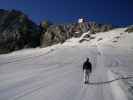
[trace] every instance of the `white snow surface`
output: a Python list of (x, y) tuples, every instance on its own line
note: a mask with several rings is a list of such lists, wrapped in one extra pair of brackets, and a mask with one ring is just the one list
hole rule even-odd
[[(95, 38), (89, 40), (79, 44), (79, 40), (83, 38), (85, 34), (89, 34), (89, 32), (85, 33), (79, 38), (74, 38), (67, 40), (64, 44), (60, 44), (45, 48), (40, 48), (23, 50), (4, 55), (0, 55), (0, 100), (133, 100), (133, 80), (131, 77), (133, 76), (133, 43), (132, 45), (133, 39), (133, 33), (127, 33), (123, 31), (127, 28), (121, 28), (113, 30), (108, 32), (98, 33), (92, 36)], [(90, 84), (86, 85), (83, 84), (83, 74), (82, 65), (86, 58), (89, 57), (92, 64), (92, 73), (90, 76)], [(131, 78), (121, 79), (124, 77), (130, 77)]]

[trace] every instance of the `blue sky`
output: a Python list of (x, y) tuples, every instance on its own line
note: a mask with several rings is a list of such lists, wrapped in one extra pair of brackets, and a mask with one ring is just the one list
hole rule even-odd
[(95, 21), (99, 23), (109, 23), (115, 25), (128, 25), (133, 24), (133, 0), (0, 0), (0, 8), (3, 9), (13, 9), (20, 10), (29, 16), (34, 22), (38, 23), (42, 21), (43, 20), (49, 20), (55, 23), (67, 23), (72, 22), (77, 20), (78, 18), (83, 17), (87, 18), (89, 20)]

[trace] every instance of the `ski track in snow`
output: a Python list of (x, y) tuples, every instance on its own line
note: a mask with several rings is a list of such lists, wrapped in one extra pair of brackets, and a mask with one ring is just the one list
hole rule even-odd
[[(0, 100), (37, 100), (35, 99), (42, 100), (73, 100), (86, 100), (89, 98), (93, 98), (93, 100), (108, 100), (113, 100), (112, 96), (113, 97), (111, 92), (109, 88), (109, 84), (97, 85), (84, 85), (83, 83), (83, 79), (82, 64), (86, 57), (90, 56), (92, 63), (93, 61), (93, 72), (91, 76), (91, 82), (94, 82), (107, 81), (107, 77), (105, 74), (108, 68), (104, 68), (102, 61), (103, 59), (99, 55), (97, 50), (96, 47), (88, 48), (90, 47), (81, 47), (75, 48), (77, 47), (73, 48), (69, 48), (69, 50), (64, 52), (67, 48), (56, 50), (56, 52), (52, 53), (47, 56), (45, 55), (38, 58), (34, 57), (31, 61), (31, 59), (24, 61), (15, 62), (9, 63), (6, 65), (2, 65), (1, 70), (2, 71), (3, 69), (3, 74), (0, 78), (1, 81), (0, 86)], [(24, 63), (25, 65), (21, 71), (21, 68), (19, 68), (23, 66)], [(107, 96), (105, 96), (107, 90), (108, 92)], [(16, 71), (14, 74), (14, 70)], [(7, 73), (8, 71), (9, 75)], [(60, 54), (59, 56), (57, 55)], [(12, 67), (11, 69), (9, 68)]]
[[(97, 44), (92, 46), (84, 45), (77, 46), (79, 45), (59, 48), (53, 49), (49, 49), (46, 51), (36, 52), (29, 54), (23, 54), (23, 57), (21, 54), (16, 56), (14, 54), (10, 56), (6, 55), (6, 57), (0, 55), (0, 100), (118, 100), (132, 100), (132, 95), (128, 93), (123, 83), (124, 80), (118, 79), (119, 75), (116, 75), (113, 71), (119, 74), (126, 75), (128, 76), (127, 73), (131, 75), (133, 68), (131, 67), (132, 63), (132, 55), (129, 55), (129, 60), (123, 52), (124, 50), (119, 51), (119, 49), (116, 50), (111, 44), (108, 44), (103, 46)], [(82, 65), (86, 57), (90, 57), (93, 66), (92, 73), (90, 79), (90, 85), (83, 85), (83, 76)], [(120, 32), (120, 29), (116, 30)]]
[[(52, 54), (48, 56), (49, 60), (45, 55), (38, 58), (35, 57), (35, 58), (28, 60), (20, 62), (14, 62), (3, 65), (0, 67), (2, 76), (0, 78), (1, 81), (0, 86), (0, 100), (19, 100), (28, 99), (26, 100), (38, 98), (41, 100), (44, 99), (49, 100), (53, 98), (53, 97), (49, 95), (53, 95), (57, 96), (58, 100), (64, 98), (68, 99), (67, 95), (68, 96), (70, 96), (70, 100), (77, 97), (78, 92), (76, 92), (81, 90), (79, 89), (82, 89), (81, 83), (82, 85), (82, 67), (83, 59), (85, 59), (87, 55), (89, 56), (94, 56), (89, 54), (91, 53), (85, 52), (84, 51), (84, 49), (80, 48), (72, 48), (72, 50), (68, 50), (68, 52), (63, 52), (66, 48), (63, 49), (58, 51), (54, 54), (62, 52), (59, 56), (55, 56), (55, 55), (51, 53)], [(79, 52), (75, 52), (75, 49), (79, 49)], [(95, 61), (94, 57), (92, 57), (92, 61), (94, 60), (93, 64)], [(84, 54), (80, 54), (81, 51), (85, 53)], [(22, 67), (24, 63), (25, 65), (22, 70)], [(41, 64), (41, 66), (39, 66), (39, 61)], [(94, 54), (94, 51), (90, 52)], [(66, 56), (68, 58), (63, 58)], [(66, 83), (66, 87), (65, 89), (65, 85)], [(64, 59), (63, 61), (61, 60)]]

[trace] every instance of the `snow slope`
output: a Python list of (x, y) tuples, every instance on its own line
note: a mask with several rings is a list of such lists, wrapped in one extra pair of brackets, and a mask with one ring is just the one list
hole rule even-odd
[[(125, 28), (117, 29), (107, 32), (99, 33), (92, 36), (96, 38), (90, 40), (86, 42), (80, 43), (78, 41), (83, 38), (84, 35), (90, 32), (86, 33), (80, 38), (73, 38), (66, 41), (63, 45), (59, 44), (51, 47), (45, 48), (40, 49), (40, 48), (35, 49), (23, 50), (4, 55), (0, 55), (0, 100), (133, 100), (133, 78), (132, 80), (133, 72), (133, 47), (132, 43), (133, 39), (133, 33), (127, 34), (129, 33), (124, 32)], [(93, 71), (90, 77), (90, 85), (83, 85), (83, 78), (82, 65), (86, 57), (90, 57), (93, 67)]]

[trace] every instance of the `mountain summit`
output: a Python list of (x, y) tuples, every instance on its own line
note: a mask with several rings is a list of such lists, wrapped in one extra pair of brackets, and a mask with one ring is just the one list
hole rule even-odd
[(5, 53), (16, 50), (23, 49), (21, 48), (35, 47), (40, 45), (40, 28), (34, 23), (24, 14), (22, 12), (14, 10), (9, 11), (1, 9), (0, 12), (0, 53)]
[[(35, 24), (34, 22), (29, 19), (26, 15), (19, 11), (13, 10), (5, 10), (1, 9), (0, 12), (0, 53), (7, 53), (12, 51), (19, 50), (24, 48), (28, 48), (41, 47), (45, 47), (55, 45), (53, 44), (63, 43), (67, 40), (71, 38), (77, 38), (82, 36), (83, 34), (84, 33), (89, 32), (89, 34), (95, 34), (101, 32), (105, 32), (113, 29), (114, 28), (112, 25), (104, 24), (99, 24), (95, 22), (89, 21), (84, 20), (84, 18), (81, 18), (75, 22), (67, 24), (55, 24), (48, 21), (42, 21), (40, 25)], [(132, 32), (132, 27), (126, 30)]]
[(60, 43), (64, 43), (67, 39), (69, 39), (73, 37), (79, 37), (84, 33), (90, 31), (90, 34), (95, 34), (99, 32), (103, 32), (108, 31), (114, 28), (113, 27), (112, 25), (104, 24), (97, 24), (96, 22), (86, 21), (82, 18), (80, 18), (77, 22), (68, 24), (51, 25), (47, 28), (47, 31), (46, 28), (42, 26), (42, 27), (44, 31), (42, 35), (42, 37), (41, 46), (44, 47), (50, 46), (54, 44)]

